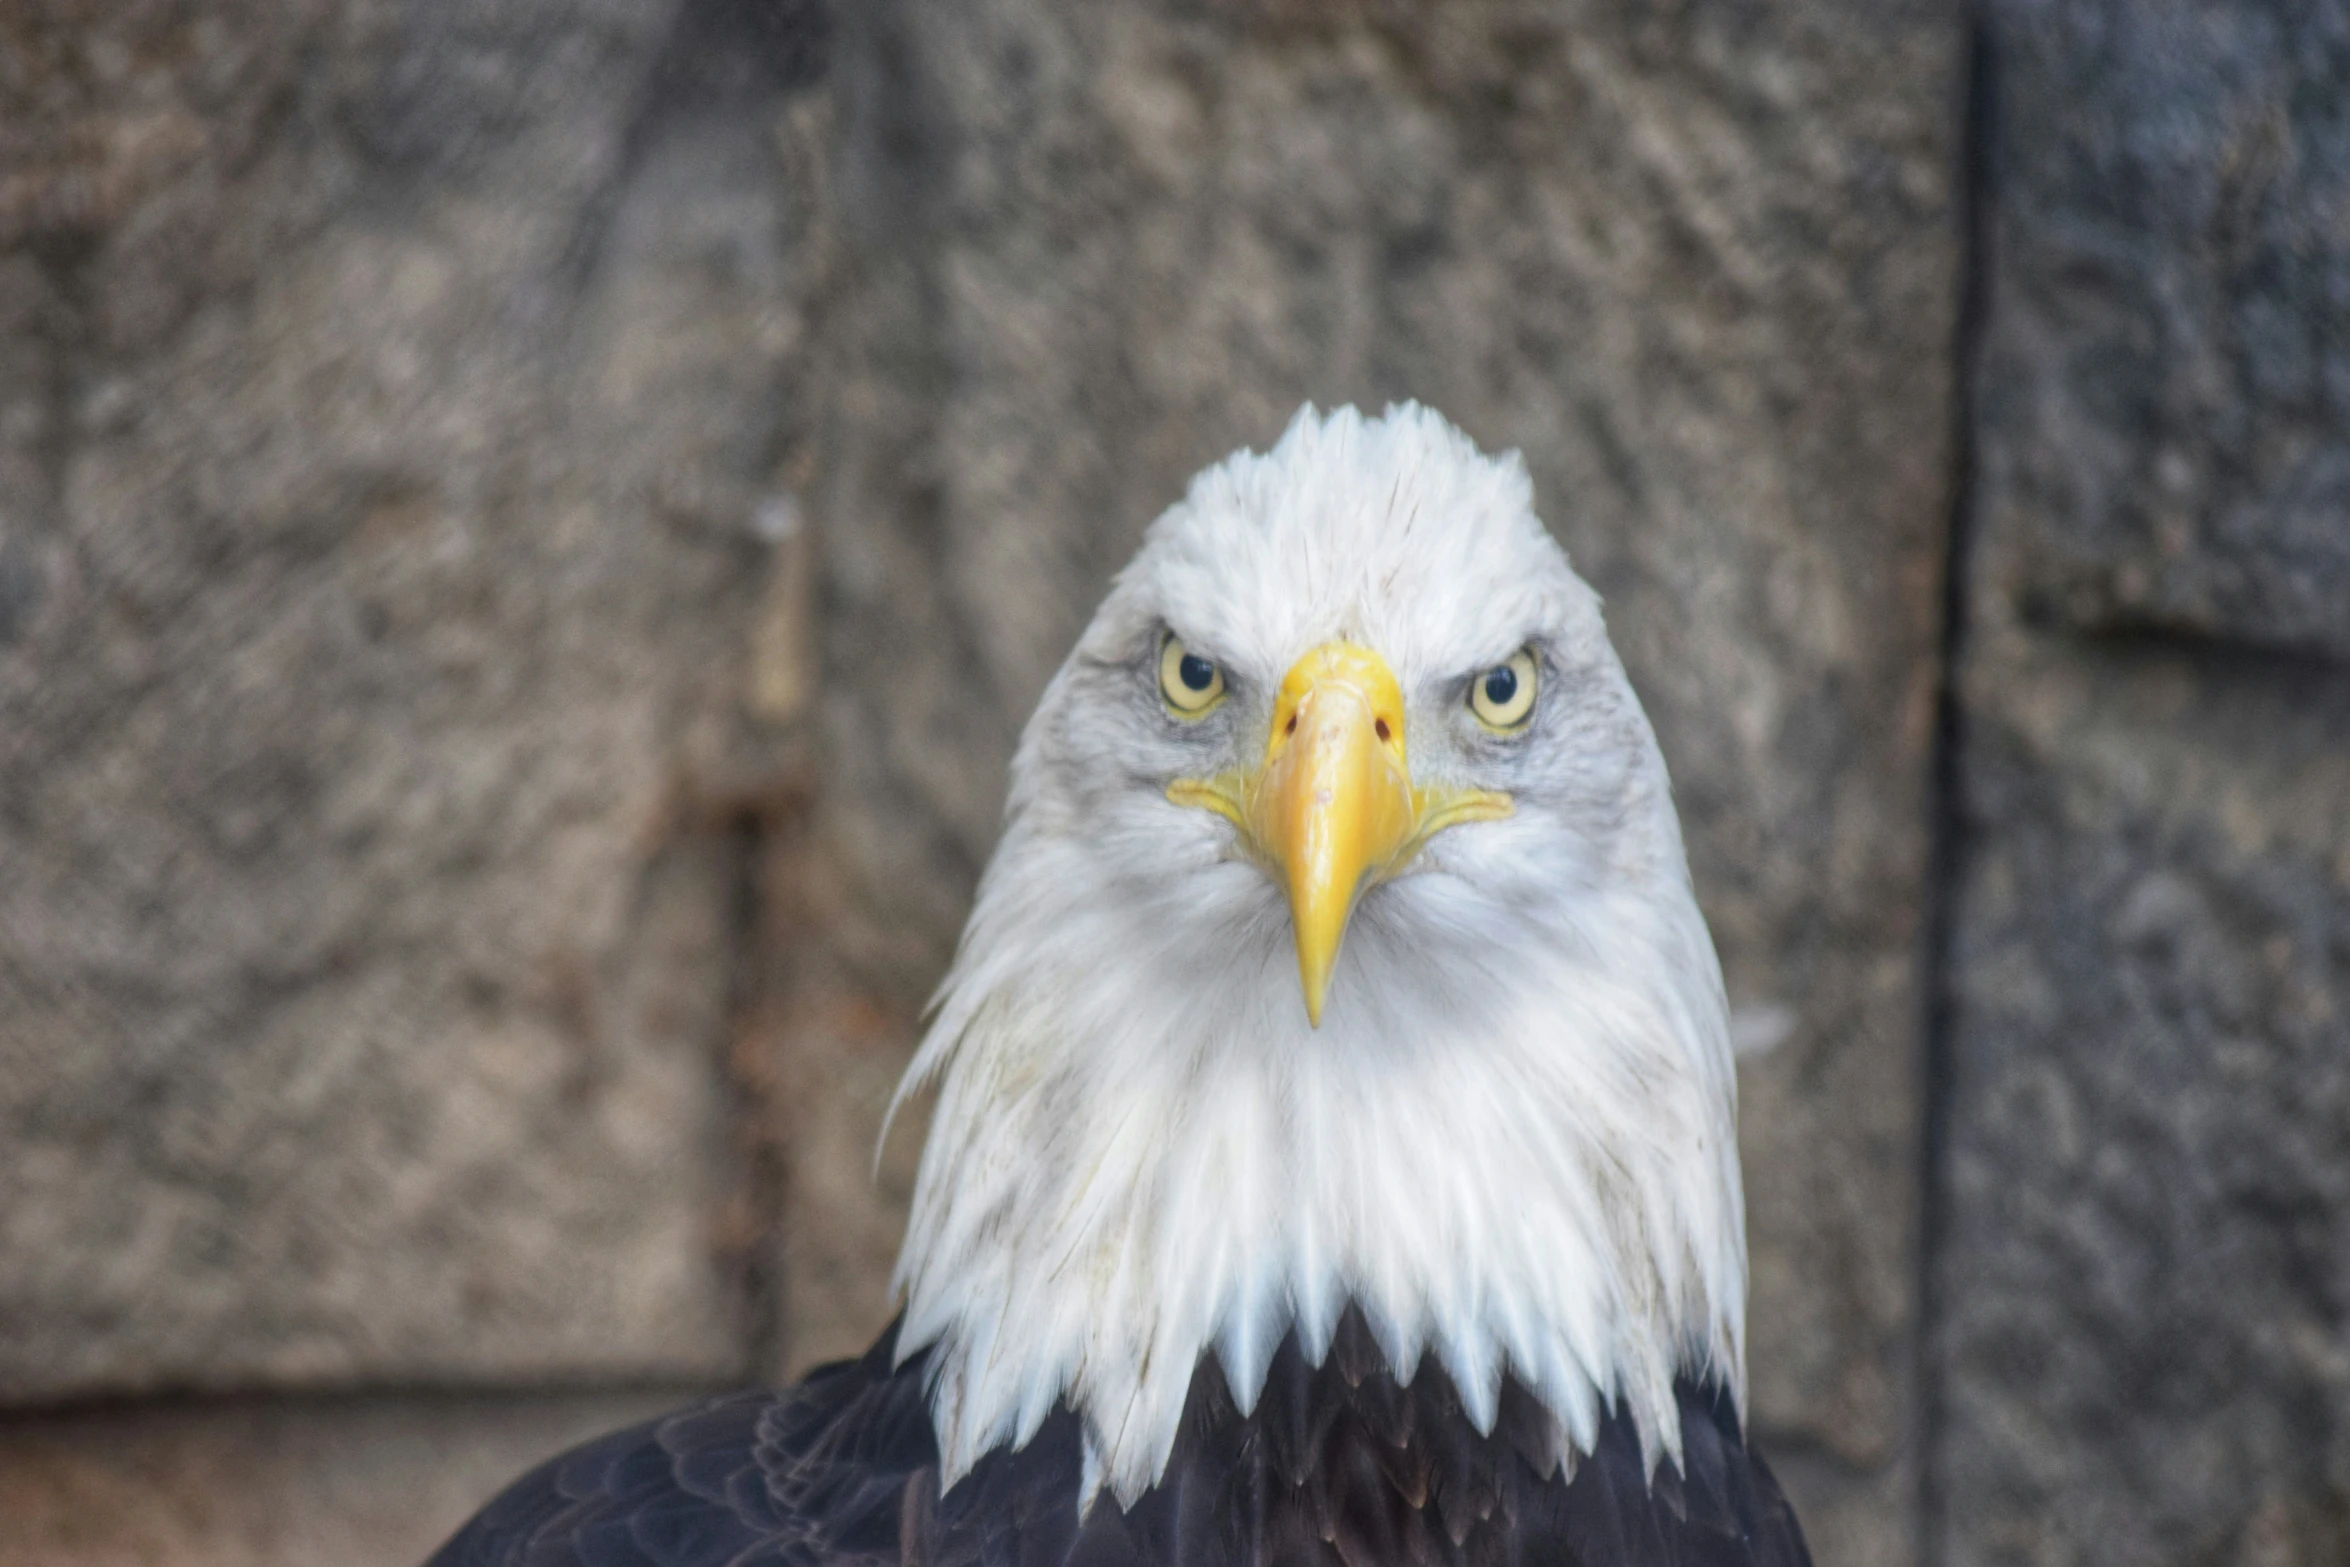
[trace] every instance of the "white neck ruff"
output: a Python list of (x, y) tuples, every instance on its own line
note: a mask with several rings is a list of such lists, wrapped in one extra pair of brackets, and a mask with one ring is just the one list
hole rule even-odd
[(940, 1096), (896, 1279), (906, 1302), (899, 1354), (933, 1350), (933, 1416), (948, 1486), (991, 1449), (1024, 1444), (1062, 1400), (1084, 1423), (1086, 1501), (1102, 1486), (1127, 1506), (1163, 1474), (1194, 1372), (1212, 1350), (1242, 1411), (1253, 1408), (1273, 1350), (1291, 1328), (1318, 1363), (1348, 1301), (1358, 1304), (1399, 1378), (1433, 1353), (1480, 1429), (1490, 1430), (1506, 1370), (1556, 1417), (1561, 1460), (1588, 1452), (1605, 1408), (1624, 1401), (1651, 1462), (1680, 1453), (1675, 1374), (1712, 1375), (1743, 1401), (1744, 1240), (1730, 1055), (1719, 971), (1669, 825), (1639, 865), (1538, 908), (1490, 908), (1432, 852), (1426, 868), (1367, 894), (1350, 930), (1322, 1029), (1307, 1027), (1279, 895), (1255, 868), (1222, 858), (1221, 824), (1200, 816), (1195, 862), (1117, 875), (1114, 847), (1023, 810), (1016, 809), (903, 1095), (934, 1079)]

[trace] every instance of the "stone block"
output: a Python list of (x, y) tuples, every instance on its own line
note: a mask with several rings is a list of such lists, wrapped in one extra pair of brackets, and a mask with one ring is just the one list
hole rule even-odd
[(2035, 611), (2090, 628), (2159, 627), (2258, 643), (2350, 654), (2350, 267), (2350, 6), (2235, 0), (2097, 0), (2059, 5), (1996, 0), (1986, 8), (1993, 68), (1991, 322), (1981, 400), (1984, 506), (2014, 537)]
[(1826, 1561), (1903, 1560), (1905, 1376), (1914, 1199), (1916, 972), (1946, 495), (1949, 358), (1958, 245), (1949, 189), (1963, 39), (1953, 5), (1687, 6), (986, 2), (952, 8), (881, 2), (844, 10), (834, 70), (841, 226), (854, 280), (827, 319), (834, 406), (817, 509), (826, 548), (827, 770), (808, 885), (847, 973), (902, 1008), (918, 1002), (944, 961), (996, 826), (1012, 737), (1113, 570), (1192, 471), (1239, 445), (1269, 443), (1300, 403), (1429, 401), (1490, 447), (1525, 451), (1545, 515), (1595, 584), (1674, 771), (1699, 885), (1741, 1009), (1755, 1280), (1755, 1410), (1765, 1442), (1809, 1456)]
[(2188, 646), (2097, 646), (2035, 636), (1993, 623), (1966, 672), (1963, 865), (1954, 920), (1944, 1241), (1934, 1261), (1935, 1363), (1946, 1421), (1937, 1443), (1940, 1559), (1952, 1566), (2338, 1562), (2350, 1554), (2350, 956), (2350, 699), (2337, 671)]
[(690, 1402), (693, 1390), (641, 1390), (590, 1394), (432, 1395), (206, 1400), (0, 1418), (0, 1567), (414, 1567), (481, 1504), (519, 1473), (580, 1440)]
[(741, 1282), (719, 1234), (729, 1186), (723, 1069), (746, 853), (709, 805), (757, 772), (738, 708), (769, 554), (757, 527), (798, 439), (804, 207), (788, 174), (789, 59), (751, 51), (747, 6), (595, 0), (46, 8), (8, 22), (6, 221), (0, 280), (0, 1163), (0, 1401), (157, 1387), (721, 1375), (748, 1363)]
[(1989, 310), (1977, 387), (1978, 534), (1969, 573), (1940, 1192), (1929, 1358), (1941, 1413), (1928, 1480), (1932, 1550), (1949, 1566), (2334, 1562), (2350, 1557), (2350, 1158), (2350, 697), (2338, 660), (2350, 646), (2350, 530), (2343, 527), (2345, 347), (2348, 10), (2235, 3), (2001, 4), (1986, 10), (1992, 77)]

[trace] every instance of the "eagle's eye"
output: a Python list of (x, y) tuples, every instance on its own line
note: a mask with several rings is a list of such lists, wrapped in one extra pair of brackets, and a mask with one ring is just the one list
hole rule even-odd
[(1162, 695), (1170, 710), (1179, 718), (1194, 719), (1201, 717), (1220, 701), (1225, 691), (1225, 681), (1220, 667), (1212, 661), (1191, 652), (1170, 632), (1163, 641), (1159, 663), (1159, 676)]
[(1521, 728), (1531, 715), (1537, 687), (1537, 662), (1531, 649), (1521, 649), (1505, 662), (1478, 675), (1471, 683), (1468, 702), (1476, 718), (1488, 729), (1507, 733)]

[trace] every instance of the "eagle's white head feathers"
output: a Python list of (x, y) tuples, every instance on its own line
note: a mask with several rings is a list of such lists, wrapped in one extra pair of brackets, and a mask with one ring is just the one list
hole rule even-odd
[[(1488, 1429), (1506, 1370), (1556, 1416), (1562, 1459), (1588, 1450), (1606, 1406), (1624, 1402), (1651, 1457), (1679, 1452), (1675, 1373), (1711, 1375), (1743, 1396), (1744, 1247), (1731, 1056), (1718, 962), (1692, 895), (1663, 760), (1586, 587), (1534, 514), (1530, 482), (1515, 453), (1491, 459), (1434, 412), (1409, 404), (1376, 419), (1304, 410), (1269, 454), (1239, 454), (1201, 474), (1155, 525), (1042, 698), (1015, 759), (1006, 827), (904, 1093), (934, 1080), (940, 1094), (897, 1277), (906, 1302), (899, 1352), (934, 1351), (933, 1414), (948, 1485), (991, 1448), (1025, 1443), (1061, 1400), (1084, 1422), (1087, 1480), (1128, 1504), (1164, 1470), (1193, 1373), (1211, 1353), (1244, 1412), (1286, 1331), (1318, 1362), (1347, 1303), (1357, 1303), (1399, 1378), (1432, 1354)], [(1265, 796), (1305, 675), (1333, 648), (1369, 651), (1401, 713), (1380, 707), (1364, 779), (1393, 759), (1394, 795), (1421, 808), (1419, 835), (1340, 889), (1319, 1027), (1308, 1018), (1299, 891)], [(1522, 653), (1533, 702), (1521, 718), (1497, 708), (1485, 681)], [(1348, 689), (1323, 705), (1372, 721)], [(1470, 801), (1430, 829), (1429, 801)]]

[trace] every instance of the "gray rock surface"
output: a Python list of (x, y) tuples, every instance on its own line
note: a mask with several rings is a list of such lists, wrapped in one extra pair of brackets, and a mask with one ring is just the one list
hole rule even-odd
[(1949, 1567), (2108, 1563), (2329, 1563), (2350, 1559), (2350, 679), (2350, 526), (2344, 526), (2346, 179), (2350, 179), (2350, 13), (2331, 5), (2115, 3), (1990, 8), (1995, 142), (1985, 352), (1978, 375), (1978, 506), (1966, 625), (1938, 1248), (1930, 1266), (1934, 1547)]
[[(1623, 7), (1534, 3), (1431, 6), (1003, 0), (948, 7), (880, 0), (844, 11), (835, 71), (840, 219), (853, 277), (825, 328), (833, 408), (818, 510), (826, 548), (827, 770), (807, 893), (849, 979), (905, 1007), (937, 976), (994, 833), (1012, 736), (1111, 572), (1192, 471), (1238, 445), (1270, 442), (1300, 402), (1428, 400), (1490, 447), (1525, 450), (1548, 518), (1594, 583), (1675, 771), (1700, 887), (1757, 1053), (1744, 1078), (1756, 1284), (1755, 1403), (1831, 1562), (1904, 1560), (1902, 1451), (1915, 1159), (1911, 1065), (1946, 476), (1948, 356), (1958, 247), (1949, 187), (1961, 41), (1956, 7), (1936, 3)], [(871, 1115), (872, 1095), (851, 1085), (802, 1109), (827, 1125)]]
[(1995, 67), (1996, 300), (1981, 405), (1984, 440), (2000, 450), (2002, 469), (1986, 500), (2030, 558), (2035, 609), (2092, 627), (2159, 626), (2266, 644), (2350, 652), (2350, 159), (2350, 7), (2333, 0), (2289, 5), (2247, 0), (2099, 0), (2053, 5), (1997, 0), (1989, 8)]
[(0, 1567), (414, 1567), (489, 1496), (523, 1470), (583, 1439), (691, 1402), (697, 1389), (640, 1389), (589, 1393), (521, 1395), (377, 1395), (269, 1400), (245, 1398), (112, 1407), (9, 1420), (0, 1433)]
[(2199, 650), (2082, 647), (2007, 632), (1969, 661), (1964, 864), (1955, 924), (1946, 1233), (1935, 1262), (1936, 1362), (1946, 1410), (1935, 1488), (1946, 1499), (1939, 1530), (1950, 1565), (2341, 1561), (2350, 1556), (2350, 818), (2350, 691), (2339, 673)]
[(63, 4), (10, 10), (0, 89), (0, 884), (0, 1398), (22, 1401), (157, 1386), (718, 1375), (747, 1362), (738, 1260), (720, 1255), (729, 1170), (722, 1065), (744, 854), (703, 812), (754, 766), (738, 708), (769, 553), (752, 526), (797, 437), (800, 233), (786, 166), (788, 53), (746, 54), (743, 29), (773, 9), (592, 0), (348, 4)]

